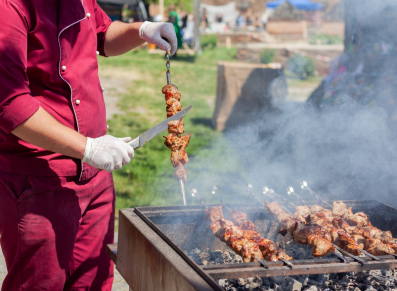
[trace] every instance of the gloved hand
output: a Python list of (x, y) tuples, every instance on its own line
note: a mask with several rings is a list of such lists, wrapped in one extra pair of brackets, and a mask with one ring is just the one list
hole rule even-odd
[(169, 50), (172, 56), (176, 52), (178, 44), (173, 24), (169, 23), (157, 23), (145, 21), (141, 26), (139, 30), (139, 34), (141, 38), (148, 42), (148, 43), (157, 45), (161, 49), (166, 51)]
[(107, 172), (111, 172), (116, 169), (120, 169), (124, 165), (129, 163), (131, 159), (134, 155), (134, 150), (131, 146), (126, 143), (132, 139), (129, 137), (121, 138), (117, 138), (113, 136), (109, 135), (105, 135), (97, 138), (91, 138), (87, 137), (87, 142), (83, 159), (83, 161), (96, 168), (106, 170)]

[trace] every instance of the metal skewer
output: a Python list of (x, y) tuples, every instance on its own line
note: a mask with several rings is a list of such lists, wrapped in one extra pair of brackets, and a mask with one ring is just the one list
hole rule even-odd
[(363, 260), (356, 256), (355, 256), (339, 247), (337, 245), (333, 244), (333, 245), (335, 248), (336, 249), (340, 252), (352, 258), (362, 264), (366, 264), (366, 261)]
[(194, 188), (192, 188), (191, 193), (192, 193), (192, 197), (194, 197), (198, 199), (202, 204), (205, 208), (208, 208), (208, 206), (203, 200), (199, 194), (198, 194), (196, 189)]
[[(167, 70), (166, 75), (167, 85), (170, 84), (171, 84), (171, 80), (170, 71), (169, 51), (166, 51), (165, 56), (167, 60), (166, 65)], [(186, 199), (184, 183), (182, 180), (179, 180), (181, 195), (182, 195), (183, 205), (186, 206)]]
[(211, 194), (215, 196), (216, 196), (216, 198), (220, 201), (222, 205), (230, 211), (233, 210), (225, 204), (224, 203), (221, 197), (217, 194), (216, 193), (217, 188), (218, 187), (214, 186), (212, 187), (211, 188)]
[(269, 268), (269, 266), (265, 260), (264, 259), (260, 259), (254, 256), (255, 259), (262, 265), (267, 268)]
[(358, 249), (357, 250), (361, 252), (367, 256), (375, 260), (379, 261), (380, 259), (377, 257), (371, 254), (364, 250)]
[(183, 205), (186, 206), (186, 198), (185, 191), (184, 182), (181, 180), (179, 180), (180, 188), (183, 201)]
[(320, 196), (315, 193), (314, 191), (309, 188), (306, 181), (303, 181), (299, 184), (301, 184), (301, 188), (308, 191), (310, 194), (320, 201), (325, 204), (332, 209), (333, 207)]
[(301, 196), (294, 192), (294, 190), (292, 186), (289, 186), (287, 189), (287, 193), (290, 197), (291, 195), (296, 197), (300, 200), (301, 200), (302, 203), (308, 205), (308, 204)]
[[(252, 190), (252, 186), (253, 185), (249, 184), (247, 185), (248, 189), (247, 189), (248, 191), (255, 200), (257, 202), (258, 206), (259, 209), (259, 205), (263, 205), (262, 204), (257, 198), (253, 192)], [(294, 266), (293, 264), (286, 260), (281, 258), (279, 258), (279, 260), (286, 264), (288, 267), (293, 268)]]
[[(272, 189), (270, 189), (266, 186), (262, 188), (263, 193), (265, 196), (270, 197), (275, 201), (277, 201), (276, 198), (277, 198), (281, 199), (284, 203), (289, 204), (295, 209), (296, 207), (297, 206), (288, 199), (283, 196), (278, 194)], [(292, 215), (293, 213), (287, 209), (287, 208), (280, 205), (284, 210), (285, 211)]]
[(169, 68), (170, 68), (169, 56), (169, 52), (167, 51), (166, 50), (165, 56), (167, 60), (166, 64), (167, 70), (166, 74), (167, 84), (171, 84), (171, 80)]

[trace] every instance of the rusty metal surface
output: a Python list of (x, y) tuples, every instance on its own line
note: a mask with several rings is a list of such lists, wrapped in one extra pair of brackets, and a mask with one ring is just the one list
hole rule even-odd
[(178, 254), (131, 209), (121, 209), (119, 217), (118, 250), (116, 264), (117, 269), (133, 291), (162, 291), (175, 290), (198, 291), (213, 291), (214, 289), (194, 270)]
[[(187, 254), (186, 254), (171, 240), (149, 219), (138, 210), (140, 209), (135, 209), (134, 212), (142, 219), (159, 235), (192, 267), (210, 286), (214, 288), (213, 290), (222, 291), (224, 291), (224, 288), (223, 288), (216, 283), (213, 278), (212, 278), (199, 267), (195, 262), (191, 260)], [(181, 234), (179, 230), (177, 234)]]
[[(367, 256), (356, 259), (345, 256), (349, 263), (343, 263), (337, 258), (327, 258), (291, 261), (294, 267), (288, 267), (282, 262), (268, 262), (269, 268), (265, 268), (258, 263), (216, 264), (199, 266), (186, 254), (195, 248), (203, 249), (222, 250), (228, 248), (226, 244), (213, 236), (208, 221), (203, 220), (203, 208), (199, 206), (171, 206), (169, 207), (140, 207), (136, 209), (144, 220), (169, 244), (183, 257), (186, 262), (200, 273), (204, 272), (216, 280), (221, 279), (259, 276), (264, 277), (346, 272), (353, 271), (363, 271), (377, 269), (389, 269), (397, 267), (397, 261), (396, 256), (379, 256), (379, 261)], [(344, 201), (348, 207), (352, 207), (353, 212), (363, 211), (369, 215), (373, 225), (383, 230), (390, 230), (395, 236), (397, 232), (397, 209), (373, 200), (362, 200), (358, 201)], [(278, 223), (273, 220), (265, 208), (258, 209), (254, 204), (234, 205), (228, 204), (231, 208), (247, 213), (247, 218), (255, 223), (263, 236), (283, 245), (287, 239), (277, 233)], [(311, 205), (317, 204), (309, 201)], [(224, 210), (226, 217), (228, 212)]]
[(393, 269), (397, 267), (397, 260), (393, 259), (389, 260), (375, 261), (365, 264), (361, 264), (357, 262), (353, 262), (349, 264), (339, 263), (313, 264), (297, 264), (297, 261), (293, 261), (294, 265), (292, 269), (285, 266), (272, 266), (269, 261), (270, 267), (267, 269), (259, 267), (231, 268), (223, 269), (205, 269), (208, 274), (216, 280), (223, 279), (242, 278), (259, 276), (262, 277), (283, 276), (302, 275), (314, 274), (337, 273), (357, 271), (365, 271), (379, 269)]

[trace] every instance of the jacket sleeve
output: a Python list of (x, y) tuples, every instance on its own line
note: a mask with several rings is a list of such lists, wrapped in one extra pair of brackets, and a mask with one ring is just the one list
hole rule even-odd
[(100, 55), (105, 56), (106, 56), (105, 52), (104, 51), (104, 44), (106, 32), (108, 28), (112, 22), (110, 18), (107, 15), (98, 5), (95, 0), (95, 2), (94, 7), (96, 23), (97, 43), (97, 51), (99, 51)]
[(30, 95), (29, 82), (26, 71), (27, 67), (27, 38), (29, 29), (28, 20), (20, 7), (10, 0), (4, 0), (0, 2), (0, 92), (0, 128), (8, 134), (31, 116), (39, 109), (40, 103)]

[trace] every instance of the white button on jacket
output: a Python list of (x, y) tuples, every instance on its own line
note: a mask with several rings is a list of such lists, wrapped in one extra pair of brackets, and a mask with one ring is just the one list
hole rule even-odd
[(64, 71), (66, 70), (66, 66), (62, 66), (61, 68), (63, 72)]
[(80, 100), (78, 99), (75, 101), (76, 105), (79, 105), (80, 104)]
[(90, 18), (91, 14), (89, 13), (86, 14), (87, 18)]

